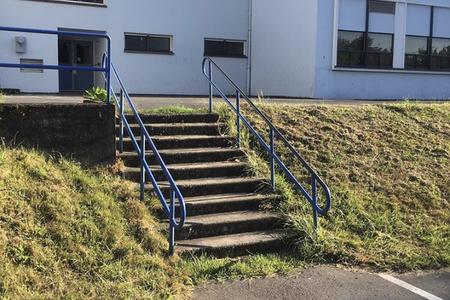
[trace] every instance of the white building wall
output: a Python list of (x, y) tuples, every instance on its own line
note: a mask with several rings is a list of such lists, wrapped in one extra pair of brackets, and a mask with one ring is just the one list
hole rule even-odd
[[(317, 52), (316, 61), (315, 93), (313, 98), (344, 99), (444, 99), (450, 99), (450, 73), (408, 71), (400, 70), (342, 69), (334, 69), (333, 57), (335, 57), (336, 45), (334, 31), (334, 2), (339, 0), (320, 0), (318, 4), (318, 10), (317, 43), (315, 47)], [(411, 0), (401, 2), (423, 4), (450, 5), (449, 1), (436, 0), (432, 1)], [(348, 1), (355, 1), (365, 2), (365, 0), (344, 0)]]
[[(107, 8), (22, 0), (0, 0), (0, 26), (28, 27), (46, 29), (70, 28), (75, 29), (105, 31), (111, 36), (113, 43), (113, 61), (119, 70), (130, 93), (147, 94), (187, 94), (198, 95), (207, 93), (207, 83), (201, 71), (201, 63), (203, 56), (204, 38), (221, 38), (243, 40), (248, 40), (248, 2), (244, 0), (132, 0), (128, 1), (118, 0), (107, 0)], [(58, 64), (58, 53), (57, 37), (29, 34), (0, 32), (0, 61), (5, 62), (17, 63), (21, 57), (43, 59), (45, 64)], [(0, 88), (18, 88), (25, 92), (59, 92), (58, 72), (46, 70), (42, 74), (21, 73), (16, 69), (7, 70), (0, 67)], [(174, 55), (146, 54), (124, 53), (124, 32), (174, 35)], [(247, 75), (247, 59), (230, 58), (215, 59), (242, 87), (246, 89)], [(28, 52), (23, 55), (15, 54), (13, 36), (26, 36), (28, 40)]]
[(253, 0), (252, 23), (252, 45), (251, 68), (251, 93), (255, 95), (263, 91), (264, 95), (277, 96), (304, 97), (313, 97), (314, 93), (315, 60), (316, 20), (317, 0), (285, 0), (281, 1), (265, 0)]

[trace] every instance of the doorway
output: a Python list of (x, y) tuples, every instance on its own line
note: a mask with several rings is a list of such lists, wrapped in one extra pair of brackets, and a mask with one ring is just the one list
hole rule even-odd
[[(94, 64), (94, 41), (84, 40), (74, 40), (61, 37), (58, 42), (59, 64), (65, 66), (88, 66), (92, 67)], [(94, 87), (94, 72), (90, 71), (73, 71), (59, 70), (59, 89), (61, 92), (70, 91), (84, 91)]]

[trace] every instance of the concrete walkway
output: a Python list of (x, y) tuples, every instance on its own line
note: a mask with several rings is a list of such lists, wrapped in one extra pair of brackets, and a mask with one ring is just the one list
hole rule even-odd
[(303, 299), (319, 300), (326, 299), (386, 299), (413, 300), (417, 299), (450, 300), (450, 270), (445, 270), (423, 273), (400, 275), (392, 275), (400, 281), (395, 283), (386, 279), (393, 279), (390, 275), (385, 279), (378, 274), (372, 274), (364, 271), (354, 270), (346, 270), (329, 266), (319, 266), (302, 271), (296, 275), (288, 277), (277, 277), (220, 283), (209, 283), (199, 287), (194, 292), (193, 299), (203, 300), (212, 299), (216, 300), (227, 299), (239, 300), (280, 299), (298, 300)]
[[(166, 106), (180, 106), (196, 108), (208, 107), (208, 97), (185, 97), (181, 96), (177, 97), (162, 97), (140, 96), (132, 96), (132, 98), (139, 110), (140, 109), (151, 109)], [(19, 95), (8, 95), (3, 98), (4, 102), (9, 103), (82, 103), (84, 99), (81, 95), (66, 95), (44, 94), (40, 95), (32, 94), (29, 95), (23, 94)], [(312, 104), (310, 105), (323, 104), (349, 105), (370, 104), (391, 103), (395, 101), (386, 101), (338, 100), (301, 99), (293, 98), (268, 98), (263, 101), (290, 104)], [(216, 101), (222, 101), (224, 100), (216, 98), (218, 99)], [(258, 101), (257, 97), (252, 99)]]

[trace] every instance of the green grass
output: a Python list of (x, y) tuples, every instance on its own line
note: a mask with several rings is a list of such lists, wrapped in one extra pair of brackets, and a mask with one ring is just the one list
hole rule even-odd
[[(193, 108), (181, 106), (166, 106), (162, 107), (153, 109), (145, 109), (139, 110), (140, 115), (141, 114), (159, 114), (163, 115), (178, 114), (184, 114), (203, 113), (207, 113), (209, 109), (205, 108)], [(131, 112), (131, 110), (126, 110), (127, 113)]]
[(289, 254), (261, 254), (235, 259), (227, 258), (217, 259), (206, 256), (184, 260), (183, 266), (189, 273), (195, 285), (211, 280), (219, 280), (217, 281), (234, 280), (258, 277), (264, 277), (276, 274), (288, 275), (301, 268), (305, 267), (305, 262)]
[[(317, 106), (268, 104), (261, 102), (260, 106), (294, 145), (319, 172), (331, 188), (334, 206), (327, 216), (320, 219), (320, 227), (316, 234), (312, 228), (311, 209), (304, 198), (295, 193), (281, 174), (277, 175), (278, 190), (284, 197), (284, 201), (273, 205), (286, 219), (286, 226), (297, 246), (293, 254), (307, 263), (339, 263), (347, 265), (368, 267), (375, 270), (387, 270), (404, 271), (445, 267), (450, 265), (450, 104), (425, 104), (411, 103), (380, 105), (343, 106), (321, 105)], [(269, 178), (269, 169), (263, 154), (250, 145), (256, 144), (244, 129), (243, 145), (254, 173)], [(309, 183), (305, 173), (287, 152), (286, 148), (277, 143), (277, 150), (305, 186)], [(227, 109), (222, 106), (220, 110), (222, 117), (228, 122), (231, 134), (235, 134), (235, 116)], [(244, 107), (247, 116), (267, 139), (267, 129), (261, 120)]]
[(160, 232), (160, 225), (149, 213), (144, 204), (138, 201), (133, 189), (104, 170), (88, 171), (81, 169), (79, 165), (61, 158), (47, 156), (38, 152), (0, 147), (0, 299), (141, 299), (158, 298), (165, 299), (174, 295), (184, 294), (190, 283), (189, 279), (179, 266), (179, 258), (166, 258), (167, 241)]

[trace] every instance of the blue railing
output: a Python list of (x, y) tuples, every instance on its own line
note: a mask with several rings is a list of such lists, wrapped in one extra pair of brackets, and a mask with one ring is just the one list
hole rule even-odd
[[(123, 143), (124, 131), (125, 129), (139, 158), (140, 166), (140, 190), (141, 200), (144, 200), (145, 188), (145, 184), (150, 178), (154, 192), (157, 196), (162, 204), (163, 210), (169, 220), (169, 253), (171, 256), (174, 252), (175, 238), (175, 230), (179, 230), (184, 226), (186, 219), (186, 208), (184, 198), (148, 132), (146, 127), (139, 114), (137, 109), (125, 87), (125, 86), (114, 64), (111, 61), (111, 70), (120, 87), (119, 100), (117, 97), (111, 84), (109, 90), (119, 111), (119, 151), (123, 153)], [(166, 198), (152, 172), (146, 158), (146, 150), (147, 146), (150, 148), (170, 186), (170, 200), (168, 206)], [(136, 137), (128, 121), (125, 112), (125, 106), (124, 99), (126, 100), (134, 118), (139, 126), (140, 134), (140, 142)], [(176, 214), (176, 208), (175, 203), (178, 199), (180, 212), (179, 221), (177, 221)], [(107, 54), (103, 56), (102, 66), (108, 63)]]
[[(213, 109), (213, 93), (214, 89), (218, 92), (223, 99), (236, 114), (237, 138), (237, 143), (240, 147), (241, 133), (241, 121), (246, 126), (250, 133), (255, 136), (263, 150), (267, 152), (270, 159), (271, 181), (272, 188), (275, 189), (275, 168), (276, 164), (284, 173), (287, 178), (293, 183), (295, 187), (308, 201), (312, 205), (314, 227), (317, 228), (318, 222), (318, 215), (325, 215), (331, 207), (331, 194), (329, 188), (321, 178), (307, 162), (299, 152), (294, 148), (280, 131), (275, 126), (269, 119), (251, 100), (229, 76), (209, 57), (205, 57), (202, 64), (202, 70), (209, 83), (209, 109), (211, 113)], [(281, 141), (287, 148), (293, 157), (299, 161), (309, 174), (310, 178), (311, 190), (310, 194), (304, 187), (277, 154), (275, 147), (275, 140)], [(265, 122), (269, 128), (269, 145), (245, 117), (241, 114), (241, 106), (240, 101), (242, 97), (249, 105)], [(217, 70), (236, 91), (236, 106), (234, 106), (227, 95), (220, 88), (214, 80), (213, 73), (213, 67)], [(318, 203), (318, 195), (317, 190), (319, 184), (325, 195), (325, 206), (321, 207)]]
[(70, 31), (52, 30), (32, 29), (28, 28), (6, 27), (0, 26), (0, 31), (30, 33), (63, 36), (82, 37), (99, 38), (107, 40), (107, 63), (101, 67), (87, 66), (67, 66), (57, 65), (35, 64), (26, 64), (6, 63), (0, 62), (0, 67), (9, 68), (34, 69), (44, 69), (66, 71), (81, 71), (102, 72), (105, 77), (105, 88), (107, 91), (107, 102), (109, 105), (110, 95), (110, 90), (106, 87), (110, 86), (111, 76), (111, 66), (110, 62), (111, 56), (111, 38), (105, 34), (96, 33), (78, 32)]

